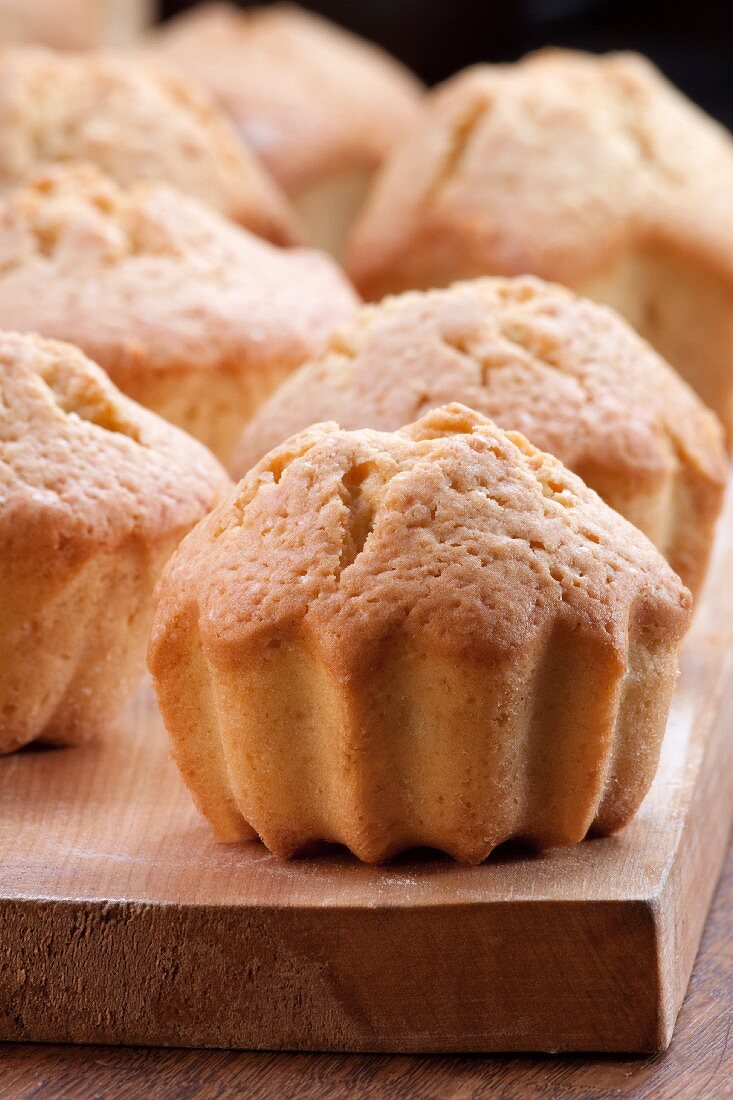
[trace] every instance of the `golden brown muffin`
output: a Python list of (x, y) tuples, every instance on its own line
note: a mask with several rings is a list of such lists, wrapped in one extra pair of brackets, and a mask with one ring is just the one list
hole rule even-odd
[(203, 4), (165, 25), (154, 39), (154, 49), (210, 89), (241, 133), (294, 202), (314, 243), (340, 255), (346, 235), (366, 194), (370, 178), (388, 152), (414, 128), (420, 115), (423, 89), (415, 77), (377, 47), (296, 6), (278, 5), (243, 12), (232, 4)]
[(200, 438), (220, 456), (228, 456), (249, 414), (287, 374), (322, 346), (334, 325), (352, 317), (358, 299), (331, 259), (313, 251), (279, 249), (230, 223), (202, 204), (162, 184), (136, 184), (124, 190), (89, 167), (74, 167), (47, 174), (0, 203), (0, 325), (73, 342), (103, 366), (122, 391)]
[(412, 846), (429, 845), (470, 863), (481, 861), (502, 841), (518, 837), (542, 847), (576, 843), (589, 831), (615, 832), (633, 817), (654, 775), (677, 668), (677, 651), (690, 619), (690, 594), (649, 541), (555, 459), (462, 405), (449, 405), (394, 433), (340, 431), (335, 424), (316, 425), (272, 451), (179, 547), (158, 586), (149, 662), (178, 765), (198, 804), (222, 839), (260, 838), (275, 853), (289, 857), (321, 841), (342, 843), (364, 861), (379, 861)]
[(93, 162), (121, 184), (141, 180), (164, 181), (197, 198), (260, 235), (278, 243), (292, 243), (299, 237), (295, 219), (282, 195), (215, 106), (208, 93), (163, 64), (150, 60), (136, 60), (103, 53), (64, 55), (37, 47), (0, 49), (0, 191), (7, 191), (52, 164), (77, 160)]
[(299, 371), (258, 410), (235, 450), (232, 467), (238, 479), (273, 446), (310, 424), (332, 419), (345, 429), (395, 430), (431, 408), (458, 400), (492, 419), (505, 429), (521, 431), (537, 446), (554, 454), (655, 543), (689, 587), (696, 592), (704, 577), (726, 482), (727, 466), (720, 425), (685, 383), (612, 311), (533, 277), (509, 280), (486, 278), (427, 293), (411, 292), (362, 309), (352, 323), (336, 332), (322, 354)]
[(40, 43), (58, 49), (80, 50), (108, 46), (121, 46), (129, 44), (152, 20), (156, 3), (152, 0), (0, 0), (0, 43)]
[(393, 157), (378, 182), (351, 244), (347, 268), (366, 297), (377, 298), (388, 292), (446, 285), (459, 278), (530, 273), (563, 283), (617, 308), (665, 357), (720, 416), (730, 436), (733, 429), (733, 143), (729, 134), (686, 100), (643, 58), (627, 54), (599, 57), (549, 50), (510, 66), (478, 67), (453, 78), (434, 97), (428, 119)]
[(152, 589), (164, 563), (184, 534), (218, 502), (232, 483), (207, 449), (118, 393), (104, 373), (75, 347), (31, 336), (5, 333), (0, 334), (0, 719), (0, 754), (37, 740), (55, 744), (77, 744), (100, 730), (114, 717), (143, 671), (145, 645), (150, 625)]

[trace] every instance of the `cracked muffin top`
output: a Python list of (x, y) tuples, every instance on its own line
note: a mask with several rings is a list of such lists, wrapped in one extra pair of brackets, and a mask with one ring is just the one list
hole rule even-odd
[(679, 640), (690, 619), (690, 594), (646, 537), (609, 508), (557, 459), (534, 448), (518, 433), (506, 433), (478, 413), (456, 404), (428, 412), (421, 420), (394, 433), (340, 431), (335, 424), (316, 425), (271, 451), (239, 484), (231, 495), (190, 534), (169, 564), (157, 621), (185, 620), (195, 605), (206, 658), (222, 663), (243, 659), (250, 646), (291, 644), (296, 639), (317, 651), (328, 664), (354, 675), (385, 638), (405, 634), (432, 651), (485, 659), (487, 655), (507, 654), (560, 619), (577, 631), (591, 631), (625, 660), (630, 616), (646, 630)]
[(214, 505), (231, 483), (213, 456), (200, 444), (119, 393), (102, 370), (72, 346), (30, 335), (0, 333), (0, 541), (5, 555), (22, 555), (34, 551), (82, 557), (96, 547), (114, 547), (126, 539), (155, 540), (177, 529), (186, 530)]
[(522, 431), (533, 444), (555, 455), (621, 513), (648, 535), (694, 592), (703, 581), (726, 482), (727, 466), (720, 424), (677, 374), (616, 313), (559, 287), (527, 276), (514, 279), (485, 278), (430, 292), (410, 292), (361, 309), (352, 322), (334, 332), (324, 352), (294, 374), (258, 410), (243, 431), (230, 467), (239, 478), (269, 449), (309, 424), (331, 419), (346, 429), (395, 430), (432, 408), (457, 400), (494, 420), (504, 429)]
[(290, 5), (277, 5), (243, 11), (230, 3), (203, 4), (164, 25), (150, 40), (154, 50), (208, 87), (248, 142), (289, 194), (316, 184), (325, 174), (362, 168), (370, 172), (378, 166), (387, 152), (410, 131), (419, 116), (422, 88), (417, 79), (385, 52), (311, 13)]
[(624, 475), (638, 485), (685, 464), (721, 488), (727, 476), (720, 424), (675, 372), (611, 310), (531, 276), (514, 279), (486, 278), (425, 293), (407, 293), (361, 309), (352, 322), (334, 332), (323, 354), (294, 374), (260, 409), (243, 433), (232, 467), (240, 477), (271, 447), (310, 424), (327, 418), (350, 430), (361, 427), (390, 430), (416, 419), (429, 408), (458, 400), (511, 429), (523, 432), (538, 446), (555, 454), (585, 480)]
[(136, 180), (164, 181), (208, 204), (259, 235), (280, 243), (293, 243), (299, 235), (287, 203), (205, 91), (161, 63), (102, 53), (65, 55), (39, 48), (19, 47), (0, 49), (0, 190), (7, 190), (55, 162), (92, 161), (123, 185)]
[(595, 275), (639, 239), (673, 239), (717, 265), (728, 279), (733, 280), (731, 229), (733, 222), (733, 143), (727, 131), (686, 100), (648, 61), (632, 53), (598, 56), (548, 49), (512, 65), (474, 67), (449, 80), (434, 96), (425, 121), (386, 165), (355, 231), (347, 259), (348, 270), (365, 296), (377, 298), (390, 291), (444, 285), (458, 278), (495, 272), (510, 275), (528, 272), (575, 286)]
[(200, 203), (163, 184), (139, 183), (123, 189), (90, 166), (73, 166), (48, 172), (0, 204), (0, 325), (35, 332), (76, 343), (120, 381), (133, 371), (189, 365), (201, 368), (229, 363), (233, 369), (249, 359), (254, 367), (277, 361), (297, 366), (353, 311), (357, 298), (337, 267), (327, 256), (307, 249), (279, 249), (229, 222)]

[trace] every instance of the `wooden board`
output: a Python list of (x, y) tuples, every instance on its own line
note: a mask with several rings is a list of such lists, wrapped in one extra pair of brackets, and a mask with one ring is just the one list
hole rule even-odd
[(244, 1097), (248, 1100), (465, 1100), (709, 1100), (730, 1100), (733, 1077), (733, 944), (730, 933), (733, 908), (733, 850), (730, 846), (702, 939), (689, 988), (675, 1030), (674, 1040), (668, 1052), (644, 1056), (594, 1055), (394, 1055), (167, 1049), (156, 1047), (91, 1046), (18, 1043), (0, 1045), (0, 1097), (4, 1100), (138, 1100), (152, 1091), (155, 1100)]
[(256, 844), (228, 847), (214, 842), (175, 773), (149, 692), (143, 691), (116, 728), (85, 749), (30, 751), (0, 760), (0, 1039), (364, 1051), (654, 1051), (667, 1046), (687, 983), (733, 816), (733, 775), (730, 734), (733, 723), (733, 497), (723, 520), (714, 570), (688, 642), (657, 779), (635, 822), (621, 835), (538, 856), (502, 849), (484, 866), (468, 869), (433, 855), (413, 855), (383, 868), (365, 867), (343, 854), (284, 863)]

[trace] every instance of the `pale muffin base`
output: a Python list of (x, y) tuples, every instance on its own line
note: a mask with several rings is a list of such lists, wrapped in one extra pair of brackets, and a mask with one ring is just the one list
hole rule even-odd
[(142, 675), (146, 642), (150, 627), (152, 590), (166, 560), (176, 545), (175, 537), (151, 550), (135, 539), (113, 549), (96, 552), (84, 561), (64, 568), (63, 561), (9, 561), (0, 568), (0, 588), (4, 593), (0, 609), (0, 753), (10, 752), (34, 741), (58, 745), (82, 744), (112, 721)]
[(614, 308), (675, 368), (723, 423), (729, 446), (733, 441), (733, 371), (730, 364), (733, 351), (733, 288), (716, 273), (700, 264), (688, 253), (658, 246), (651, 246), (625, 255), (604, 272), (576, 287), (578, 292)]
[(366, 199), (373, 173), (358, 170), (334, 175), (292, 197), (292, 202), (299, 217), (306, 230), (306, 237), (309, 243), (325, 251), (340, 261), (344, 254), (347, 240)]
[(542, 643), (489, 664), (470, 661), (461, 664), (396, 644), (383, 648), (376, 663), (342, 683), (304, 643), (268, 647), (232, 668), (208, 671), (194, 623), (179, 623), (164, 670), (155, 670), (158, 699), (173, 742), (175, 759), (196, 802), (222, 841), (260, 839), (278, 856), (291, 857), (321, 842), (342, 843), (364, 862), (379, 862), (413, 846), (431, 846), (467, 863), (481, 863), (497, 845), (515, 837), (541, 848), (574, 844), (591, 832), (609, 835), (633, 818), (654, 777), (677, 668), (676, 646), (649, 648), (640, 630), (630, 645), (628, 667), (622, 666), (610, 645), (556, 625)]
[(208, 447), (225, 466), (246, 423), (262, 403), (292, 371), (293, 363), (284, 362), (279, 365), (269, 364), (258, 372), (249, 364), (246, 370), (228, 369), (185, 368), (128, 370), (108, 366), (108, 372), (113, 381), (125, 394), (187, 432)]
[(694, 467), (688, 467), (671, 454), (668, 469), (661, 471), (651, 486), (622, 485), (617, 479), (600, 475), (598, 471), (579, 471), (589, 485), (614, 509), (646, 535), (664, 556), (695, 597), (699, 597), (708, 569), (724, 487), (711, 482)]

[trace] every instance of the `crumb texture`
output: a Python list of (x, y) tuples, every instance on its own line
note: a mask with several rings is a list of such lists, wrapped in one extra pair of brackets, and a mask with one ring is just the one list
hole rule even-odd
[(368, 428), (391, 431), (454, 399), (484, 414), (505, 429), (520, 431), (538, 447), (555, 455), (651, 538), (690, 587), (697, 590), (704, 576), (725, 488), (727, 465), (720, 425), (696, 396), (644, 341), (611, 311), (560, 288), (529, 277), (513, 279), (482, 279), (431, 292), (411, 292), (362, 309), (352, 322), (335, 331), (323, 353), (299, 371), (262, 406), (243, 433), (232, 462), (236, 477), (244, 475), (267, 451), (310, 424), (331, 419), (346, 429)]
[(246, 420), (264, 396), (324, 343), (332, 328), (352, 316), (357, 298), (332, 260), (309, 249), (279, 249), (230, 222), (202, 204), (164, 184), (138, 183), (122, 187), (91, 166), (70, 166), (48, 171), (0, 204), (0, 325), (73, 342), (101, 365), (124, 392), (188, 430), (224, 456)]
[(7, 191), (48, 166), (62, 162), (83, 161), (94, 163), (123, 185), (138, 180), (165, 181), (208, 204), (261, 235), (280, 243), (294, 243), (299, 233), (287, 203), (205, 92), (164, 64), (153, 59), (135, 59), (110, 53), (60, 54), (37, 47), (7, 47), (0, 50), (0, 189)]

